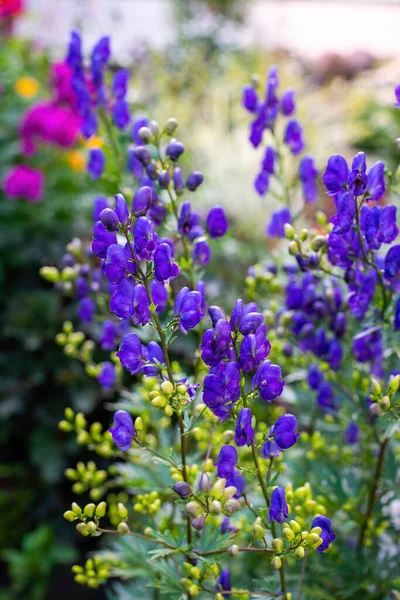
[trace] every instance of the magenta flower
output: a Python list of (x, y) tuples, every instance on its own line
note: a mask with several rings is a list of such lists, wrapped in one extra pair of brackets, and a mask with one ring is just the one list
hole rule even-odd
[(3, 190), (6, 196), (10, 198), (24, 198), (31, 202), (36, 202), (40, 200), (43, 194), (44, 174), (40, 171), (24, 165), (19, 165), (10, 170), (3, 181)]

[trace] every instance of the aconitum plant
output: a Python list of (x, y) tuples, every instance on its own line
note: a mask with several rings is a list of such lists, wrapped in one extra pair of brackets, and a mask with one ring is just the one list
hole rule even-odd
[[(280, 93), (277, 67), (270, 68), (265, 94), (259, 95), (255, 83), (244, 88), (243, 106), (251, 113), (250, 140), (255, 147), (267, 142), (255, 184), (257, 192), (273, 197), (283, 205), (267, 226), (267, 235), (284, 237), (283, 252), (250, 267), (241, 298), (229, 306), (224, 298), (210, 300), (204, 271), (214, 249), (232, 229), (222, 206), (216, 206), (206, 214), (193, 208), (205, 182), (200, 172), (186, 173), (181, 163), (186, 147), (174, 136), (179, 125), (173, 117), (163, 125), (131, 114), (126, 99), (128, 73), (118, 70), (111, 81), (106, 68), (110, 53), (109, 39), (100, 40), (93, 51), (89, 70), (84, 63), (79, 34), (73, 32), (68, 57), (85, 137), (96, 132), (104, 142), (87, 165), (92, 178), (106, 176), (115, 183), (115, 199), (95, 197), (93, 211), (94, 224), (91, 247), (77, 238), (69, 244), (60, 268), (44, 267), (41, 274), (76, 302), (75, 326), (68, 320), (56, 340), (69, 356), (82, 362), (89, 376), (96, 378), (109, 401), (117, 393), (120, 400), (106, 405), (111, 411), (108, 430), (68, 407), (60, 426), (98, 458), (65, 471), (75, 493), (82, 498), (63, 514), (82, 536), (103, 537), (100, 549), (83, 564), (72, 567), (76, 582), (95, 588), (108, 582), (116, 597), (186, 599), (197, 598), (316, 598), (399, 598), (395, 523), (396, 473), (399, 409), (400, 247), (397, 243), (396, 207), (388, 204), (389, 190), (396, 188), (396, 178), (379, 162), (367, 169), (365, 154), (358, 153), (350, 165), (340, 155), (331, 155), (321, 177), (327, 196), (321, 195), (317, 159), (302, 155), (306, 140), (295, 114), (295, 91)], [(321, 210), (307, 228), (295, 229), (305, 206), (321, 198), (335, 210), (330, 220)]]

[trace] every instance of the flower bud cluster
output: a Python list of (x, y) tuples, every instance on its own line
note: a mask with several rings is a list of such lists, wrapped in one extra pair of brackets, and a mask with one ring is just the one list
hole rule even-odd
[(190, 594), (190, 596), (195, 597), (199, 594), (202, 583), (215, 578), (219, 576), (219, 569), (217, 564), (213, 563), (205, 563), (207, 564), (198, 563), (194, 565), (188, 562), (183, 562), (184, 576), (180, 580), (180, 584), (184, 590)]
[(72, 565), (72, 571), (74, 574), (74, 579), (78, 584), (86, 585), (91, 588), (96, 589), (105, 583), (110, 575), (113, 567), (123, 567), (123, 564), (120, 564), (118, 560), (111, 558), (106, 559), (100, 556), (96, 556), (88, 559), (83, 566), (77, 565)]
[[(108, 477), (107, 471), (101, 469), (97, 469), (96, 465), (93, 461), (89, 461), (86, 465), (82, 462), (78, 462), (75, 469), (69, 468), (65, 470), (65, 475), (70, 481), (74, 481), (72, 487), (72, 491), (78, 495), (83, 493), (88, 490), (91, 491), (90, 495), (98, 499), (102, 492), (102, 487)], [(94, 494), (91, 493), (94, 488)]]
[(154, 491), (153, 492), (146, 494), (136, 496), (136, 500), (133, 506), (134, 511), (142, 514), (146, 514), (150, 516), (158, 513), (161, 507), (161, 500), (159, 496), (158, 492)]
[(88, 429), (87, 420), (83, 413), (75, 413), (72, 408), (68, 407), (65, 410), (65, 419), (58, 424), (61, 431), (76, 433), (76, 440), (79, 445), (88, 447), (94, 451), (100, 456), (105, 458), (112, 456), (115, 452), (111, 434), (107, 431), (103, 432), (103, 427), (101, 423), (97, 422), (92, 423)]
[(64, 513), (64, 518), (70, 522), (79, 521), (76, 526), (76, 530), (85, 537), (95, 535), (101, 518), (106, 515), (107, 505), (105, 502), (101, 502), (97, 505), (93, 503), (86, 505), (83, 509), (77, 504), (74, 501), (71, 506), (71, 510), (69, 510)]

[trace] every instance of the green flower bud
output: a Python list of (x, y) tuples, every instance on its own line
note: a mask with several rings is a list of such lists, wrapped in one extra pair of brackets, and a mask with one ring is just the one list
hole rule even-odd
[(95, 512), (96, 517), (101, 518), (105, 516), (106, 514), (107, 509), (107, 505), (105, 501), (101, 502), (97, 505)]
[(237, 545), (233, 545), (228, 548), (228, 554), (233, 557), (234, 557), (238, 556), (239, 552), (239, 548)]
[(379, 396), (382, 392), (381, 386), (379, 382), (379, 381), (372, 377), (370, 381), (371, 389), (372, 394)]
[(327, 221), (327, 216), (321, 211), (317, 211), (315, 216), (318, 224), (324, 226), (322, 225), (326, 225)]
[(124, 522), (122, 522), (118, 524), (117, 530), (119, 534), (124, 535), (128, 534), (129, 532), (129, 526)]
[(284, 548), (284, 544), (282, 539), (278, 538), (274, 538), (272, 541), (272, 547), (277, 554), (281, 554), (283, 552)]
[(71, 432), (73, 429), (73, 425), (69, 422), (65, 420), (61, 420), (59, 424), (59, 429), (62, 431), (67, 432)]
[(141, 417), (137, 417), (134, 423), (135, 431), (139, 432), (143, 430), (143, 421)]
[(61, 280), (64, 281), (70, 281), (76, 278), (77, 274), (75, 270), (71, 267), (66, 267), (62, 270), (61, 275)]
[(63, 516), (67, 521), (72, 522), (77, 518), (74, 512), (70, 510), (64, 512)]
[(99, 585), (99, 584), (95, 578), (89, 578), (87, 581), (88, 588), (89, 587), (95, 589), (100, 586)]
[(391, 402), (389, 396), (388, 397), (387, 395), (382, 397), (379, 403), (380, 407), (385, 411), (386, 411), (390, 408), (391, 404)]
[(217, 500), (215, 500), (211, 502), (209, 506), (210, 513), (213, 515), (217, 515), (221, 514), (222, 510), (222, 508), (221, 503)]
[(152, 142), (154, 138), (152, 131), (147, 127), (141, 127), (138, 132), (138, 135), (143, 142), (144, 144), (148, 144)]
[(298, 533), (301, 531), (301, 527), (297, 521), (293, 520), (291, 520), (289, 524), (291, 529), (296, 533)]
[(321, 535), (322, 529), (321, 527), (315, 527), (310, 530), (311, 535), (312, 534), (317, 534), (319, 537), (320, 533)]
[(80, 573), (84, 573), (84, 568), (82, 566), (78, 565), (73, 565), (71, 569), (73, 573), (77, 574)]
[(284, 231), (286, 239), (290, 240), (294, 240), (293, 239), (295, 235), (295, 231), (291, 224), (287, 223), (284, 226)]
[(299, 234), (299, 240), (303, 242), (307, 240), (308, 236), (309, 233), (307, 229), (302, 229)]
[(393, 376), (390, 381), (388, 385), (388, 392), (392, 394), (394, 394), (399, 390), (400, 384), (400, 374), (396, 374), (398, 375)]
[(235, 436), (235, 432), (231, 430), (225, 430), (223, 434), (223, 440), (225, 444), (226, 444), (233, 440)]
[(378, 403), (375, 402), (371, 404), (369, 408), (369, 411), (372, 416), (378, 417), (382, 416), (382, 410)]
[(96, 506), (94, 503), (90, 503), (85, 506), (83, 511), (85, 516), (91, 518), (94, 516), (96, 508)]
[(75, 419), (75, 428), (78, 430), (82, 430), (86, 428), (87, 422), (85, 417), (83, 413), (77, 413)]
[(190, 574), (192, 578), (199, 580), (201, 577), (201, 571), (199, 567), (193, 567), (191, 566), (190, 570)]
[(172, 381), (163, 381), (163, 382), (160, 387), (162, 393), (168, 397), (169, 397), (173, 394), (174, 390), (174, 385), (170, 382)]
[(294, 256), (300, 252), (300, 247), (297, 241), (294, 240), (290, 242), (288, 250), (289, 250), (289, 254), (292, 256)]
[(223, 498), (226, 485), (226, 479), (222, 478), (216, 482), (212, 488), (211, 493), (212, 496), (217, 499), (221, 499)]
[(165, 412), (166, 416), (171, 417), (173, 413), (173, 410), (171, 406), (169, 405), (167, 405), (164, 409), (164, 414)]
[(73, 502), (72, 503), (71, 507), (73, 512), (78, 516), (82, 515), (82, 510), (81, 508), (77, 503)]
[(275, 569), (280, 569), (282, 565), (282, 561), (281, 561), (280, 557), (276, 556), (274, 556), (271, 562), (272, 567)]
[(74, 419), (75, 415), (75, 414), (72, 408), (68, 407), (66, 407), (64, 413), (65, 417), (68, 421), (72, 421)]
[(80, 584), (86, 584), (87, 579), (85, 575), (83, 574), (77, 574), (74, 578), (75, 581)]
[(87, 528), (90, 534), (92, 534), (97, 530), (97, 526), (95, 522), (94, 521), (90, 521), (88, 522), (87, 523)]
[(40, 268), (39, 272), (42, 278), (49, 282), (55, 283), (55, 282), (59, 281), (59, 272), (57, 268), (49, 266), (44, 266)]
[(233, 498), (237, 491), (237, 488), (234, 486), (229, 486), (225, 488), (224, 493), (224, 497), (225, 499), (229, 499)]
[(317, 251), (326, 246), (326, 237), (321, 235), (317, 235), (312, 240), (310, 245), (312, 250)]
[(202, 508), (200, 504), (194, 501), (192, 501), (185, 505), (185, 511), (190, 517), (195, 518), (201, 514), (202, 512)]
[(221, 593), (217, 593), (215, 596), (214, 600), (224, 600), (223, 595)]
[(295, 538), (295, 534), (292, 529), (288, 528), (290, 527), (286, 527), (282, 529), (282, 536), (289, 542), (290, 542)]
[(68, 340), (68, 337), (63, 333), (58, 333), (55, 337), (55, 342), (58, 344), (56, 345), (65, 346)]
[(164, 126), (164, 130), (167, 135), (171, 136), (176, 130), (178, 126), (178, 122), (177, 119), (173, 118), (169, 118), (166, 122)]
[(161, 130), (159, 125), (156, 120), (152, 120), (150, 123), (150, 129), (153, 134), (155, 138), (158, 138), (160, 136)]
[(316, 547), (316, 546), (321, 544), (322, 542), (321, 538), (316, 534), (314, 533), (310, 533), (307, 537), (306, 541), (308, 542), (306, 543), (312, 547)]
[(88, 536), (89, 535), (89, 531), (86, 524), (81, 522), (76, 525), (76, 528), (79, 533), (84, 536)]
[(259, 525), (255, 525), (253, 528), (252, 533), (254, 539), (256, 540), (260, 540), (264, 538), (265, 534), (264, 528)]
[(235, 512), (240, 509), (240, 504), (237, 500), (232, 498), (227, 501), (224, 505), (223, 510), (225, 514), (231, 515)]
[(300, 546), (299, 547), (298, 546), (294, 552), (295, 557), (301, 559), (304, 557), (305, 553), (304, 547)]
[(186, 578), (181, 578), (180, 581), (181, 586), (182, 586), (187, 592), (192, 584), (192, 582), (190, 579)]
[(128, 511), (125, 506), (121, 503), (118, 503), (117, 508), (119, 517), (122, 519), (126, 519), (128, 516)]
[(151, 400), (152, 407), (153, 406), (159, 408), (164, 408), (167, 404), (167, 400), (165, 397), (158, 395), (158, 396)]
[(192, 584), (188, 590), (190, 595), (193, 596), (197, 596), (199, 592), (199, 588), (197, 584)]

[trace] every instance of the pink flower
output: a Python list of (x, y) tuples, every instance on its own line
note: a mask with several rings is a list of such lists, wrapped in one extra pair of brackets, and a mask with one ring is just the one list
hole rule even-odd
[(44, 177), (42, 172), (24, 165), (18, 165), (9, 171), (3, 182), (3, 190), (6, 196), (10, 198), (18, 198), (22, 197), (31, 202), (36, 202), (40, 200), (43, 194), (43, 189)]
[(72, 70), (70, 66), (64, 62), (52, 64), (51, 73), (51, 81), (54, 99), (57, 104), (67, 104), (75, 113), (77, 104), (76, 95), (72, 88)]
[(24, 154), (31, 154), (35, 152), (37, 143), (45, 142), (54, 144), (64, 147), (70, 147), (76, 142), (80, 128), (81, 122), (81, 118), (69, 108), (58, 106), (51, 102), (45, 101), (35, 105), (26, 113), (21, 125), (20, 132), (23, 144), (23, 150)]
[(1, 0), (0, 5), (0, 20), (5, 18), (14, 16), (22, 12), (24, 7), (22, 0)]

